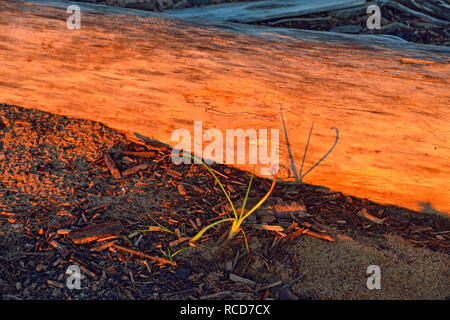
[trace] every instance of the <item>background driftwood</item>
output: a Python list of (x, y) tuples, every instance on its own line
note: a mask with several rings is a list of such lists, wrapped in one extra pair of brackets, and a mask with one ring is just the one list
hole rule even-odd
[(264, 1), (246, 2), (239, 2), (227, 3), (198, 8), (188, 8), (181, 10), (168, 10), (166, 13), (182, 18), (209, 19), (218, 21), (241, 22), (245, 23), (262, 21), (323, 12), (340, 9), (344, 9), (361, 5), (367, 2), (364, 0), (262, 0)]
[[(419, 210), (424, 203), (439, 211), (450, 212), (450, 170), (449, 49), (444, 47), (416, 45), (375, 36), (350, 36), (206, 21), (180, 21), (163, 14), (82, 4), (82, 30), (66, 29), (67, 3), (2, 1), (0, 5), (0, 101), (59, 114), (100, 121), (127, 134), (133, 132), (174, 145), (170, 138), (172, 131), (181, 127), (193, 131), (193, 120), (203, 120), (203, 129), (216, 128), (224, 132), (226, 128), (280, 128), (280, 158), (286, 166), (290, 164), (280, 111), (281, 105), (294, 161), (299, 169), (312, 120), (315, 124), (306, 162), (306, 170), (325, 153), (334, 142), (336, 132), (329, 127), (339, 127), (340, 137), (338, 145), (327, 159), (305, 178), (305, 182), (323, 185), (345, 193)], [(239, 166), (247, 171), (252, 166)]]

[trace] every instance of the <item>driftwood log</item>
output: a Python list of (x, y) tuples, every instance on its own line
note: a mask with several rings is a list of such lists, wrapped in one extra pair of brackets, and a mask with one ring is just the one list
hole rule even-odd
[[(339, 140), (333, 152), (303, 180), (308, 183), (323, 185), (344, 193), (418, 210), (426, 209), (450, 213), (450, 130), (449, 49), (445, 47), (417, 45), (377, 36), (348, 36), (329, 33), (260, 27), (222, 22), (174, 19), (167, 15), (141, 11), (82, 4), (81, 30), (69, 30), (66, 26), (68, 4), (60, 2), (0, 1), (0, 101), (68, 116), (100, 121), (129, 135), (133, 132), (172, 145), (171, 134), (176, 129), (185, 128), (193, 133), (193, 121), (202, 121), (203, 129), (216, 128), (223, 132), (230, 128), (274, 128), (280, 130), (280, 161), (286, 170), (284, 178), (292, 181), (294, 177), (293, 162), (298, 173), (312, 121), (314, 126), (304, 168), (309, 169), (334, 144), (335, 132), (331, 127), (339, 128)], [(253, 165), (235, 165), (250, 171)], [(290, 157), (286, 137), (289, 141)]]
[(218, 21), (222, 21), (246, 23), (263, 21), (317, 13), (328, 11), (355, 7), (366, 3), (366, 0), (265, 0), (261, 1), (241, 2), (226, 3), (208, 6), (201, 8), (189, 8), (181, 10), (169, 10), (166, 12), (177, 17), (184, 18), (206, 19)]

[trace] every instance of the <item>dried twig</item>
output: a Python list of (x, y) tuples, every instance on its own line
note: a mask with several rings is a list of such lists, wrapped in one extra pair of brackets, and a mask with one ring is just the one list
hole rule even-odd
[(282, 281), (280, 280), (278, 281), (277, 281), (273, 283), (272, 283), (260, 288), (260, 290), (264, 290), (269, 289), (273, 287), (278, 286), (282, 284)]
[(283, 286), (281, 287), (284, 288), (288, 288), (294, 284), (296, 282), (304, 278), (305, 276), (306, 275), (301, 275), (299, 276)]
[(108, 168), (112, 175), (115, 179), (120, 179), (121, 177), (120, 171), (118, 169), (110, 154), (106, 152), (105, 152), (103, 156), (105, 162)]
[(256, 286), (256, 282), (253, 281), (249, 279), (243, 278), (234, 274), (230, 274), (229, 279), (230, 277), (230, 280), (248, 285), (254, 288)]
[(315, 232), (308, 229), (305, 229), (303, 233), (307, 234), (314, 237), (322, 239), (327, 241), (334, 242), (335, 242), (335, 239), (332, 237), (328, 235)]
[(360, 217), (362, 217), (374, 223), (379, 224), (383, 224), (386, 219), (386, 218), (381, 219), (371, 215), (366, 211), (368, 210), (364, 208), (359, 211), (358, 211), (357, 215)]

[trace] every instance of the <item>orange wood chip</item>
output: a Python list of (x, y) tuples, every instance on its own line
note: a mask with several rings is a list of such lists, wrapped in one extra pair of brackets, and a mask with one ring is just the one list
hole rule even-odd
[(314, 237), (322, 239), (327, 241), (334, 242), (335, 242), (335, 239), (332, 237), (328, 235), (319, 233), (306, 229), (304, 232), (304, 233)]
[(158, 153), (155, 151), (140, 151), (136, 152), (130, 151), (124, 151), (123, 154), (128, 155), (137, 156), (135, 157), (144, 158), (150, 158), (155, 157)]
[(82, 244), (91, 242), (100, 239), (114, 236), (118, 234), (122, 231), (123, 227), (120, 222), (111, 222), (113, 223), (108, 223), (97, 225), (88, 226), (84, 228), (72, 231), (67, 235), (74, 243), (78, 244)]
[(386, 219), (381, 219), (374, 216), (373, 216), (367, 212), (367, 209), (363, 208), (356, 214), (360, 217), (362, 217), (374, 223), (379, 224), (383, 224)]
[(280, 226), (276, 225), (258, 224), (260, 225), (254, 225), (254, 227), (261, 230), (274, 231), (280, 232), (284, 231), (284, 228)]
[(108, 168), (112, 175), (115, 179), (120, 179), (121, 177), (120, 171), (118, 169), (110, 154), (108, 153), (104, 153), (104, 160)]

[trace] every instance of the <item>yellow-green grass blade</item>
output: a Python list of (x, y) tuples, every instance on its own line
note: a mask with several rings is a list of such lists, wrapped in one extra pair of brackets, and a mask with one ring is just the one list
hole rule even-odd
[(239, 220), (241, 219), (244, 212), (244, 211), (248, 197), (252, 182), (254, 176), (255, 166), (257, 165), (254, 165), (251, 178), (247, 189), (246, 196), (245, 196), (243, 204), (239, 218)]
[(157, 230), (155, 229), (151, 230), (151, 228), (157, 228), (154, 226), (149, 226), (149, 229), (145, 230), (139, 230), (142, 232), (160, 231), (171, 233), (175, 233), (174, 232), (163, 226), (156, 221), (153, 217), (149, 216), (152, 220), (153, 222), (157, 224), (160, 229), (161, 230)]
[(183, 151), (183, 155), (185, 155), (185, 154), (191, 157), (192, 159), (200, 161), (201, 163), (208, 171), (214, 178), (218, 183), (221, 189), (225, 195), (231, 206), (236, 219), (238, 219), (238, 216), (233, 203), (230, 198), (227, 192), (226, 191), (218, 178), (206, 163), (202, 160), (198, 158), (193, 155)]
[(174, 253), (172, 254), (172, 258), (173, 257), (177, 254), (182, 251), (191, 248), (189, 247), (184, 247), (186, 248), (182, 248), (178, 250)]
[(273, 179), (273, 181), (270, 189), (266, 195), (244, 216), (240, 219), (241, 222), (245, 220), (249, 215), (263, 204), (269, 196), (273, 190), (275, 186), (276, 182), (276, 176), (274, 176)]
[(233, 221), (236, 219), (232, 218), (226, 218), (228, 219), (224, 219), (211, 224), (205, 227), (200, 231), (189, 241), (194, 242), (197, 240), (208, 230), (218, 224), (228, 221)]

